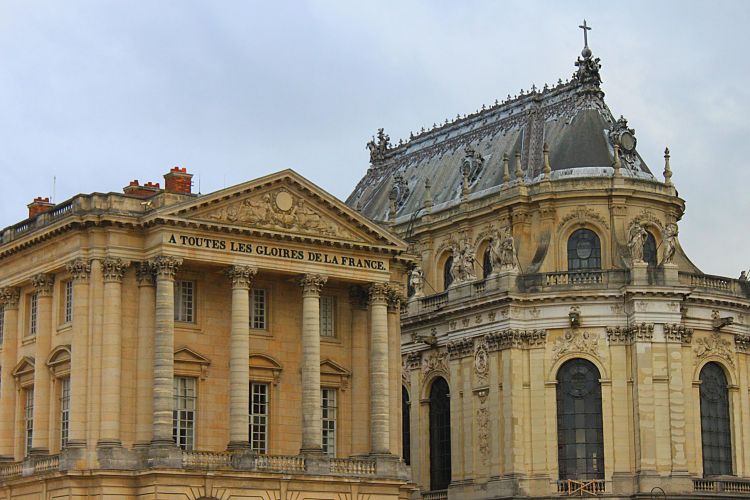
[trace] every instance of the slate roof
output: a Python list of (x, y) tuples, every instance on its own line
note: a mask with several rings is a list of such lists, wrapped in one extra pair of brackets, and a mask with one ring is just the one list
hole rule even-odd
[(397, 218), (410, 215), (423, 205), (426, 178), (431, 182), (431, 194), (435, 206), (461, 198), (463, 178), (462, 167), (468, 160), (469, 192), (472, 198), (497, 190), (503, 183), (503, 155), (508, 154), (510, 182), (514, 182), (515, 156), (519, 152), (525, 183), (540, 181), (543, 171), (543, 146), (548, 145), (552, 179), (576, 176), (611, 176), (615, 143), (620, 147), (622, 175), (654, 179), (650, 171), (636, 150), (635, 133), (624, 118), (616, 120), (604, 100), (604, 94), (600, 88), (599, 60), (585, 50), (576, 62), (577, 70), (569, 82), (560, 81), (554, 87), (531, 91), (411, 137), (406, 143), (394, 146), (382, 131), (368, 144), (371, 154), (371, 166), (347, 200), (347, 204), (358, 209), (366, 216), (376, 220), (387, 220), (390, 206), (389, 196), (396, 198)]

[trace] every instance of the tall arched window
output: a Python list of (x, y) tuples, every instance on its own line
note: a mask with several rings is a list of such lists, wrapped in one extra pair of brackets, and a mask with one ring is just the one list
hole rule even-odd
[(703, 367), (700, 373), (700, 394), (701, 430), (704, 476), (732, 474), (732, 455), (727, 380), (722, 367), (715, 363), (710, 362)]
[(650, 266), (656, 267), (657, 263), (657, 247), (655, 238), (650, 231), (646, 231), (647, 236), (644, 243), (643, 254), (644, 261)]
[(444, 278), (444, 290), (447, 290), (451, 284), (453, 280), (452, 273), (451, 275), (451, 270), (453, 263), (453, 255), (450, 255), (446, 260), (444, 266), (443, 272)]
[(583, 359), (573, 359), (562, 365), (557, 376), (557, 423), (559, 479), (604, 479), (604, 454), (601, 391), (599, 371), (593, 363)]
[(578, 229), (569, 237), (567, 245), (568, 265), (568, 271), (583, 270), (597, 270), (601, 269), (601, 249), (600, 240), (596, 233), (588, 229)]
[(433, 381), (430, 392), (429, 428), (430, 450), (430, 490), (446, 490), (451, 480), (450, 405), (450, 397), (448, 384), (441, 376)]
[(492, 272), (492, 263), (491, 252), (492, 250), (489, 244), (484, 252), (483, 257), (483, 265), (482, 263), (483, 271), (483, 278), (487, 278)]
[(402, 458), (407, 465), (410, 464), (410, 404), (408, 391), (402, 385)]

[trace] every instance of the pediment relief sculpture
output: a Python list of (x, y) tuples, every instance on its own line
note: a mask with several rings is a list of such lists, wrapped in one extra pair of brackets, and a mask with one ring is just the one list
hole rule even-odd
[(285, 188), (272, 190), (246, 197), (194, 215), (196, 219), (229, 223), (235, 225), (247, 225), (259, 228), (283, 232), (294, 232), (319, 236), (334, 237), (338, 239), (359, 240), (351, 231), (345, 228), (315, 207), (306, 199)]

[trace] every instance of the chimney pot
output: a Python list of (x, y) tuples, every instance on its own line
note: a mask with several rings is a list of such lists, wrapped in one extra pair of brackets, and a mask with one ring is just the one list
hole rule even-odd
[(48, 211), (55, 206), (54, 203), (50, 203), (48, 197), (34, 197), (33, 202), (27, 205), (29, 212), (29, 218), (35, 217), (37, 215)]
[(167, 193), (191, 194), (192, 190), (192, 179), (193, 175), (188, 173), (185, 167), (174, 166), (164, 177), (165, 181), (165, 189)]

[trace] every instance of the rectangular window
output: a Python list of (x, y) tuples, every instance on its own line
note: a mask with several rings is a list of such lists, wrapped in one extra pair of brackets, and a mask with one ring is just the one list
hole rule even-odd
[(335, 297), (329, 296), (321, 296), (319, 300), (320, 306), (319, 318), (320, 320), (320, 335), (326, 337), (335, 337), (334, 323)]
[(268, 416), (269, 412), (268, 393), (268, 384), (262, 383), (252, 383), (250, 391), (250, 412), (249, 416), (250, 430), (250, 442), (252, 450), (262, 454), (266, 454), (268, 450)]
[(60, 419), (61, 439), (60, 443), (61, 449), (67, 448), (69, 432), (70, 399), (70, 377), (61, 379), (60, 406)]
[(337, 408), (336, 397), (336, 390), (329, 388), (321, 388), (321, 400), (322, 410), (321, 414), (322, 420), (322, 444), (323, 452), (330, 457), (336, 457), (336, 412)]
[(196, 408), (196, 379), (191, 377), (175, 377), (173, 383), (174, 391), (173, 414), (173, 439), (179, 447), (185, 450), (192, 450), (194, 445)]
[(265, 289), (251, 289), (251, 328), (256, 329), (267, 329), (267, 293)]
[(63, 283), (63, 323), (68, 323), (72, 322), (73, 292), (73, 282), (69, 280)]
[(33, 428), (34, 398), (34, 387), (25, 390), (24, 419), (24, 455), (28, 456), (32, 446)]
[(186, 322), (194, 322), (195, 288), (195, 282), (191, 281), (177, 280), (174, 285), (174, 301), (175, 321)]
[(38, 293), (34, 293), (30, 295), (29, 302), (29, 336), (35, 336), (37, 332), (38, 301)]
[(4, 338), (4, 305), (0, 304), (0, 347), (2, 347)]

